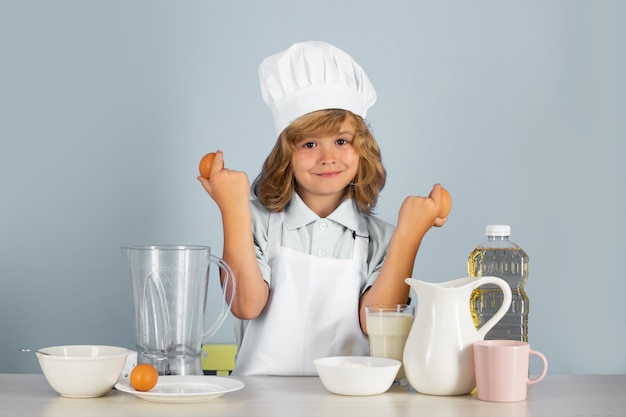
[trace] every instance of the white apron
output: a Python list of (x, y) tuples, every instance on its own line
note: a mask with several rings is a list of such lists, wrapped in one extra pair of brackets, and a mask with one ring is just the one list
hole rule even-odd
[(366, 222), (361, 216), (356, 236), (352, 259), (321, 258), (281, 246), (284, 213), (271, 213), (268, 234), (268, 261), (272, 271), (269, 299), (264, 311), (255, 319), (248, 322), (232, 375), (279, 375), (312, 376), (317, 375), (312, 361), (321, 357), (347, 355), (369, 355), (368, 338), (362, 333), (359, 322), (359, 302), (361, 287), (364, 280), (368, 250), (368, 234)]

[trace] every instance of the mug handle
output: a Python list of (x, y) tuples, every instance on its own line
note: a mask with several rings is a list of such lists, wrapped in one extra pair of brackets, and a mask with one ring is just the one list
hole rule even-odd
[(547, 372), (548, 366), (547, 358), (541, 352), (530, 349), (529, 352), (529, 356), (531, 355), (535, 355), (539, 357), (540, 357), (543, 362), (543, 370), (540, 376), (534, 379), (530, 379), (527, 381), (527, 385), (531, 385), (536, 383), (542, 380), (545, 376)]
[(481, 340), (484, 340), (486, 333), (494, 327), (497, 323), (506, 313), (511, 306), (512, 298), (512, 293), (510, 287), (506, 281), (500, 278), (491, 276), (484, 276), (477, 280), (474, 288), (487, 284), (493, 284), (498, 286), (503, 292), (503, 300), (497, 312), (477, 330)]
[[(213, 336), (222, 325), (225, 320), (233, 302), (236, 288), (235, 287), (235, 281), (233, 272), (229, 265), (222, 259), (210, 254), (210, 262), (215, 263), (224, 273), (223, 289), (224, 288), (222, 301), (219, 315), (213, 324), (204, 334), (204, 343), (207, 343), (209, 339)], [(233, 288), (230, 292), (230, 297), (227, 301), (227, 297), (229, 285)]]

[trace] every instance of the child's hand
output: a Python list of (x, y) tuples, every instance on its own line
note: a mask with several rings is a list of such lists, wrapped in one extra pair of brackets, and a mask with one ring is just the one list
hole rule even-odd
[(428, 197), (418, 196), (410, 196), (406, 198), (401, 207), (399, 212), (397, 229), (412, 233), (421, 238), (432, 226), (440, 227), (444, 225), (447, 220), (447, 216), (443, 218), (438, 217), (441, 210), (442, 194), (441, 184), (435, 184), (431, 192)]
[(223, 151), (217, 151), (211, 172), (210, 179), (206, 179), (199, 175), (198, 179), (204, 188), (217, 204), (221, 211), (225, 209), (234, 209), (238, 207), (248, 207), (250, 195), (250, 187), (248, 177), (246, 173), (225, 168), (221, 168), (223, 165)]

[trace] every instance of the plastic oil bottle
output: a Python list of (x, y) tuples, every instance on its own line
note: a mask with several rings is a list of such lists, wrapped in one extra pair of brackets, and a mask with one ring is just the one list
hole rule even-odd
[[(471, 252), (468, 261), (468, 270), (470, 277), (494, 276), (504, 279), (510, 286), (512, 293), (512, 302), (506, 314), (485, 336), (485, 340), (498, 339), (528, 341), (528, 323), (529, 301), (524, 289), (524, 285), (528, 277), (528, 266), (529, 258), (525, 251), (509, 239), (510, 225), (487, 225), (486, 230), (487, 240), (482, 243)], [(498, 310), (502, 302), (503, 293), (497, 286), (486, 284), (474, 290), (470, 303), (470, 307), (475, 325), (480, 328)]]

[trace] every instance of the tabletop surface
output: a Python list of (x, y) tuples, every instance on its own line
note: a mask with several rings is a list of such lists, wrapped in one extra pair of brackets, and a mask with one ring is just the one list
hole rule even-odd
[(529, 387), (528, 400), (514, 403), (491, 403), (478, 400), (475, 395), (455, 396), (432, 396), (416, 393), (409, 387), (393, 387), (386, 393), (374, 396), (358, 397), (335, 395), (326, 391), (318, 377), (245, 377), (235, 378), (246, 384), (243, 389), (206, 402), (187, 404), (172, 404), (151, 402), (114, 389), (102, 397), (89, 399), (73, 399), (61, 397), (51, 389), (42, 374), (0, 374), (0, 416), (70, 417), (75, 416), (105, 417), (126, 416), (173, 416), (180, 417), (203, 416), (253, 416), (257, 417), (272, 416), (355, 416), (362, 417), (427, 416), (431, 417), (442, 416), (518, 417), (529, 416), (626, 416), (626, 375), (547, 375), (543, 381)]

